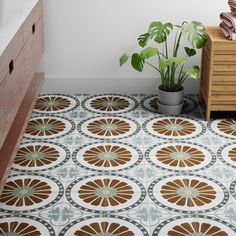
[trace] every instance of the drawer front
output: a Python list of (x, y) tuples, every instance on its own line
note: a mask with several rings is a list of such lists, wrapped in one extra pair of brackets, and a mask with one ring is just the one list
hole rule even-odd
[(27, 83), (27, 79), (25, 75), (24, 60), (25, 60), (24, 55), (23, 53), (20, 53), (18, 57), (15, 61), (14, 64), (14, 68), (11, 74), (8, 74), (5, 78), (0, 87), (0, 143), (0, 147), (1, 147), (6, 137), (7, 133), (11, 126), (15, 116), (18, 110), (19, 106), (23, 99), (25, 93), (28, 87)]
[(31, 34), (26, 43), (24, 49), (25, 55), (26, 75), (28, 78), (32, 78), (36, 70), (41, 57), (44, 50), (43, 28), (43, 22), (42, 17), (41, 17), (35, 26), (35, 32)]
[(39, 0), (38, 2), (33, 9), (25, 21), (23, 25), (24, 31), (24, 41), (26, 42), (32, 33), (34, 33), (35, 29), (35, 25), (36, 25), (39, 19), (42, 15), (42, 0)]
[(17, 32), (14, 37), (11, 41), (6, 49), (0, 57), (0, 86), (4, 79), (7, 75), (9, 72), (10, 74), (13, 68), (12, 67), (17, 57), (22, 49), (24, 44), (23, 31), (23, 27), (21, 27)]

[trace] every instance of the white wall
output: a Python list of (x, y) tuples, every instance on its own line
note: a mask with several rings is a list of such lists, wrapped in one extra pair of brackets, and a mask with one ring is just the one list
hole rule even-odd
[[(117, 92), (120, 93), (155, 93), (158, 81), (156, 72), (150, 69), (146, 69), (143, 73), (135, 72), (128, 64), (121, 67), (119, 65), (119, 56), (124, 52), (130, 52), (137, 49), (137, 37), (146, 31), (150, 22), (156, 20), (180, 23), (185, 20), (187, 21), (196, 20), (200, 21), (206, 25), (218, 25), (219, 21), (219, 15), (221, 11), (228, 11), (227, 0), (128, 0), (44, 0), (45, 46), (46, 50), (38, 71), (45, 71), (46, 77), (43, 92), (95, 93)], [(186, 93), (198, 91), (198, 83), (191, 80), (185, 86)], [(193, 62), (200, 63), (200, 55), (198, 55)]]

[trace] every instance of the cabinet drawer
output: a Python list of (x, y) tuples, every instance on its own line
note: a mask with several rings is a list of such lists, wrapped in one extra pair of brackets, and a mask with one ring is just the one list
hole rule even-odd
[(1, 96), (0, 103), (0, 138), (0, 147), (1, 147), (4, 140), (18, 110), (19, 105), (22, 101), (27, 88), (28, 88), (27, 84), (27, 80), (25, 75), (24, 60), (24, 54), (20, 53), (18, 57), (15, 61), (14, 64), (14, 68), (11, 74), (8, 74), (2, 82), (2, 83), (0, 87), (0, 98)]
[(25, 46), (24, 50), (25, 54), (26, 76), (29, 78), (32, 78), (34, 74), (43, 52), (44, 48), (43, 29), (43, 20), (41, 16), (40, 18), (36, 25), (35, 26), (35, 32), (30, 35), (25, 45)]
[(37, 23), (39, 19), (42, 15), (42, 0), (39, 0), (38, 2), (33, 9), (30, 14), (25, 21), (23, 25), (24, 31), (24, 41), (27, 41), (30, 36), (35, 30), (35, 26)]
[(21, 27), (17, 32), (14, 37), (11, 41), (8, 46), (0, 57), (0, 86), (4, 79), (7, 75), (13, 69), (12, 67), (17, 57), (22, 49), (24, 44), (23, 37), (23, 27)]

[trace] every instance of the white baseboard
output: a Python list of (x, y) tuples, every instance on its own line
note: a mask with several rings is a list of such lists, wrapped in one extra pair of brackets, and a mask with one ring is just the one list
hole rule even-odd
[[(148, 94), (154, 94), (157, 92), (157, 88), (160, 82), (155, 78), (128, 78), (130, 79), (120, 78), (116, 79), (112, 78), (111, 79), (107, 78), (87, 78), (83, 79), (79, 78), (46, 78), (43, 86), (42, 93), (57, 93), (80, 94), (87, 94), (85, 93), (92, 94), (108, 93), (131, 94), (139, 93)], [(198, 93), (198, 81), (189, 80), (185, 85), (185, 93), (187, 94), (194, 93)]]

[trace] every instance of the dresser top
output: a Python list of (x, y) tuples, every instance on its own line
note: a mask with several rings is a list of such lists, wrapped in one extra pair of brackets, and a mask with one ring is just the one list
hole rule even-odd
[(209, 37), (212, 42), (217, 42), (236, 43), (236, 41), (233, 41), (226, 38), (225, 37), (223, 33), (217, 25), (217, 27), (213, 26), (207, 26), (206, 29), (207, 32)]
[(30, 13), (39, 0), (25, 0), (25, 1), (20, 8), (15, 14), (15, 16), (10, 19), (4, 26), (0, 26), (0, 56), (1, 56), (15, 35), (18, 30), (24, 22), (27, 17)]

